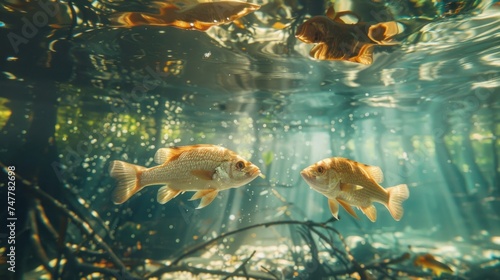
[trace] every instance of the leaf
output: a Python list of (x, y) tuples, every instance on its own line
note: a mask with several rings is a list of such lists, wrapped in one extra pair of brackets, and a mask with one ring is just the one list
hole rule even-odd
[(271, 164), (274, 158), (274, 153), (271, 151), (266, 151), (268, 152), (263, 152), (262, 155), (263, 160), (265, 165), (268, 166)]

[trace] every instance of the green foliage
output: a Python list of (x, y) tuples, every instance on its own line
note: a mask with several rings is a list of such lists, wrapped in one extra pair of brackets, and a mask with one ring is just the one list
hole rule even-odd
[(274, 158), (274, 153), (271, 151), (267, 151), (262, 153), (262, 158), (264, 162), (265, 166), (268, 166), (273, 162)]

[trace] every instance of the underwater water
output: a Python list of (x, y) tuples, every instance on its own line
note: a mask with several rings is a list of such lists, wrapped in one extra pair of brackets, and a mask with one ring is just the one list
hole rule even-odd
[[(0, 2), (0, 148), (2, 213), (0, 278), (10, 279), (500, 279), (500, 5), (494, 1), (451, 0), (435, 1), (374, 1), (250, 0), (261, 7), (238, 15), (228, 1), (204, 6), (195, 1), (49, 1), (4, 0)], [(221, 190), (210, 204), (200, 210), (191, 190), (161, 205), (156, 194), (163, 183), (144, 188), (121, 204), (113, 203), (114, 189), (120, 184), (109, 172), (116, 160), (150, 168), (159, 165), (154, 156), (159, 149), (198, 144), (221, 145), (259, 167), (262, 175), (238, 187)], [(384, 188), (406, 183), (410, 197), (401, 203), (405, 213), (397, 222), (382, 203), (374, 203), (378, 215), (374, 222), (356, 208), (357, 219), (340, 206), (337, 219), (332, 216), (327, 197), (308, 185), (300, 171), (320, 160), (338, 156), (381, 168)], [(319, 30), (310, 43), (295, 35), (304, 23), (321, 15), (336, 31), (312, 25)], [(371, 32), (366, 23), (397, 27), (397, 34)], [(340, 57), (326, 50), (316, 58), (309, 56), (312, 47), (322, 45), (340, 50)], [(211, 19), (206, 30), (190, 30), (196, 25), (180, 26), (184, 16), (191, 23)], [(332, 4), (339, 18), (324, 16)], [(177, 22), (159, 17), (172, 10)], [(339, 32), (359, 27), (353, 34)]]

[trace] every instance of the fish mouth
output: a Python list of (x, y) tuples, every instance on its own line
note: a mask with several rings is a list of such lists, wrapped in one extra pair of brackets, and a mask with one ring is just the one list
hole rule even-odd
[(311, 187), (313, 186), (311, 185), (314, 181), (314, 177), (305, 169), (301, 171), (300, 174), (307, 184)]
[(312, 177), (310, 173), (310, 172), (305, 169), (301, 171), (300, 174), (306, 181), (309, 181)]
[(316, 189), (316, 176), (310, 172), (311, 171), (307, 168), (300, 172), (300, 174), (305, 181), (311, 188)]
[(308, 34), (308, 30), (310, 25), (309, 22), (306, 22), (299, 26), (299, 27), (295, 35), (295, 37), (305, 43), (312, 43), (312, 40), (310, 40)]
[(261, 175), (261, 171), (260, 170), (257, 166), (253, 165), (249, 166), (248, 169), (247, 173), (250, 177), (254, 178)]

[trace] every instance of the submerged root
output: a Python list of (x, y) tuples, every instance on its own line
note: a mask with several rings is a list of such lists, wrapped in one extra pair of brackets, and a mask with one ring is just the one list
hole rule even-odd
[[(351, 248), (341, 233), (331, 225), (337, 220), (332, 218), (324, 222), (290, 220), (282, 220), (256, 224), (243, 227), (217, 235), (200, 243), (183, 249), (166, 262), (144, 258), (122, 258), (114, 252), (122, 252), (123, 248), (116, 245), (110, 231), (103, 225), (100, 230), (95, 230), (91, 225), (105, 224), (88, 209), (88, 213), (77, 211), (46, 193), (39, 187), (18, 177), (32, 197), (34, 202), (28, 210), (29, 238), (34, 260), (40, 268), (53, 279), (63, 279), (69, 275), (77, 275), (84, 278), (99, 276), (114, 279), (150, 279), (168, 277), (215, 277), (222, 279), (288, 279), (298, 277), (305, 279), (321, 279), (325, 278), (340, 279), (397, 279), (401, 277), (419, 277), (432, 278), (432, 272), (413, 265), (414, 254), (408, 249), (401, 251), (379, 252), (366, 241), (368, 249)], [(267, 246), (241, 245), (231, 254), (220, 255), (228, 240), (242, 233), (252, 233), (256, 229), (263, 233), (272, 228), (273, 234), (284, 229), (290, 231), (291, 238), (283, 237), (271, 244), (276, 247), (280, 246), (281, 255), (276, 256), (276, 250), (270, 252)], [(488, 264), (488, 269), (484, 269), (486, 264), (468, 265), (470, 270), (484, 278), (500, 270), (500, 260)], [(56, 221), (47, 214), (48, 210), (57, 211), (64, 219)], [(218, 258), (218, 265), (208, 264)], [(455, 274), (454, 279), (465, 279)], [(372, 257), (367, 257), (367, 249)]]

